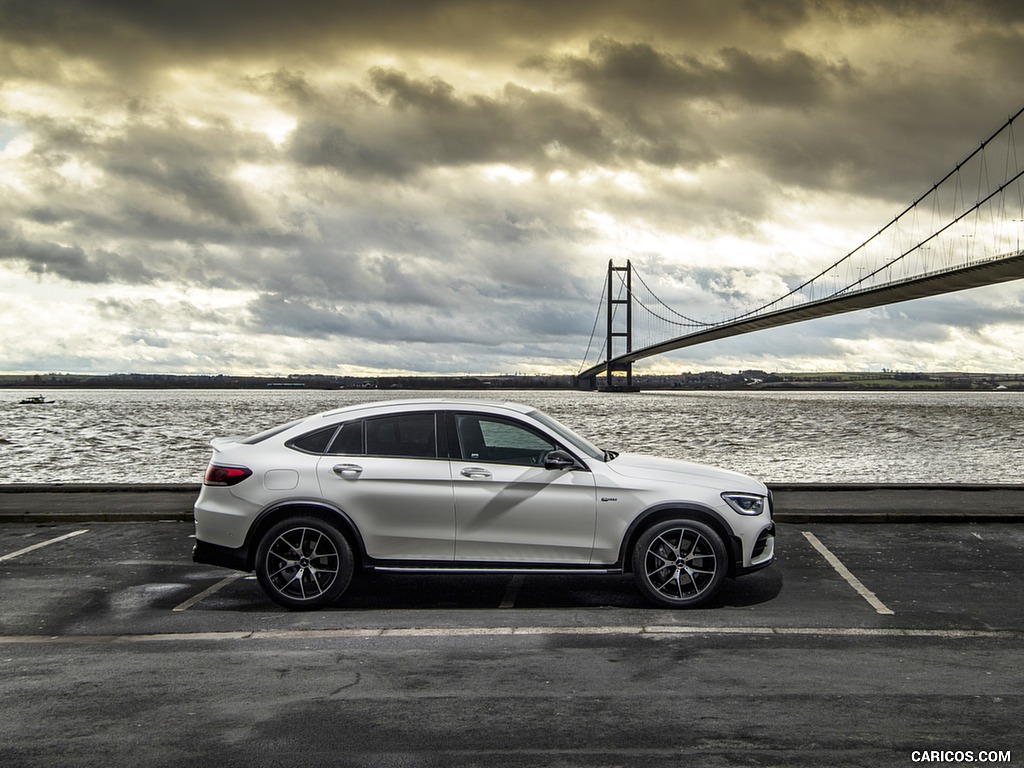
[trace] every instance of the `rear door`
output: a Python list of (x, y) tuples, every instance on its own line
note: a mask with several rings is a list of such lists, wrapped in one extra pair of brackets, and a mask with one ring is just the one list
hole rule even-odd
[(352, 518), (360, 530), (368, 555), (380, 559), (450, 561), (454, 558), (455, 516), (453, 491), (447, 451), (439, 442), (444, 433), (438, 429), (438, 416), (432, 412), (411, 412), (372, 418), (346, 423), (336, 435), (326, 454), (319, 460), (317, 472), (323, 495)]
[(560, 447), (554, 439), (529, 425), (509, 418), (479, 413), (455, 413), (448, 422), (452, 432), (452, 475), (456, 513), (456, 562), (481, 562), (585, 564), (590, 562), (594, 539), (596, 518), (596, 490), (592, 473), (584, 470), (549, 470), (544, 468), (544, 457), (549, 451)]

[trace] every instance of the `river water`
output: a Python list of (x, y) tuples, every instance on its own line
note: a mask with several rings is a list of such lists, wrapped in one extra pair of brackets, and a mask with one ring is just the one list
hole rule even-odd
[(354, 403), (397, 398), (437, 396), (513, 400), (541, 408), (601, 446), (619, 451), (656, 454), (730, 468), (776, 483), (832, 482), (849, 483), (1024, 483), (1024, 395), (999, 392), (655, 392), (624, 394), (566, 391), (407, 392), (391, 391), (223, 390), (45, 390), (51, 405), (18, 405), (20, 399), (38, 392), (0, 389), (0, 483), (199, 483), (210, 456), (209, 441), (216, 436), (249, 434), (301, 416)]

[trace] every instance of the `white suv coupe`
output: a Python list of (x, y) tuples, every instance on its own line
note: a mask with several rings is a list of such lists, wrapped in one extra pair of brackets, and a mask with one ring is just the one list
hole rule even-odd
[(318, 609), (333, 603), (346, 591), (355, 569), (463, 573), (632, 573), (641, 592), (658, 606), (695, 607), (713, 599), (725, 579), (768, 566), (775, 555), (770, 493), (763, 483), (744, 475), (685, 462), (600, 450), (546, 414), (525, 405), (451, 400), (416, 400), (358, 405), (310, 416), (244, 439), (220, 438), (212, 442), (214, 453), (195, 507), (194, 561), (254, 572), (269, 598), (290, 609)]

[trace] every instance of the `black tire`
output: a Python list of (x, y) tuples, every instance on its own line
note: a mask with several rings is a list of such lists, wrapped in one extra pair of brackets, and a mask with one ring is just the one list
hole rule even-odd
[(354, 568), (352, 549), (346, 537), (332, 524), (322, 519), (309, 516), (299, 516), (286, 519), (272, 526), (262, 537), (256, 553), (255, 571), (262, 589), (273, 601), (292, 610), (314, 610), (331, 605), (345, 592), (351, 580)]
[(716, 596), (728, 570), (727, 552), (721, 537), (705, 523), (678, 518), (656, 523), (644, 532), (637, 541), (632, 557), (634, 578), (640, 591), (653, 602), (661, 606), (676, 608), (691, 608), (703, 605)]

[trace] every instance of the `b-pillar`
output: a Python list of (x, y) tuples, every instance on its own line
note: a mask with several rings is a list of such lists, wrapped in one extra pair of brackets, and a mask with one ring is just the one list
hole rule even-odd
[[(632, 272), (631, 261), (627, 261), (626, 267), (617, 267), (610, 259), (608, 267), (607, 305), (606, 362), (606, 390), (625, 391), (639, 391), (633, 384), (632, 362), (612, 363), (613, 359), (619, 354), (627, 354), (632, 352)], [(616, 339), (625, 339), (625, 349), (617, 353), (614, 344)], [(614, 373), (625, 373), (625, 385), (617, 385)], [(615, 298), (620, 295), (616, 279), (625, 287), (625, 298)], [(615, 312), (618, 306), (625, 306), (625, 313)]]

